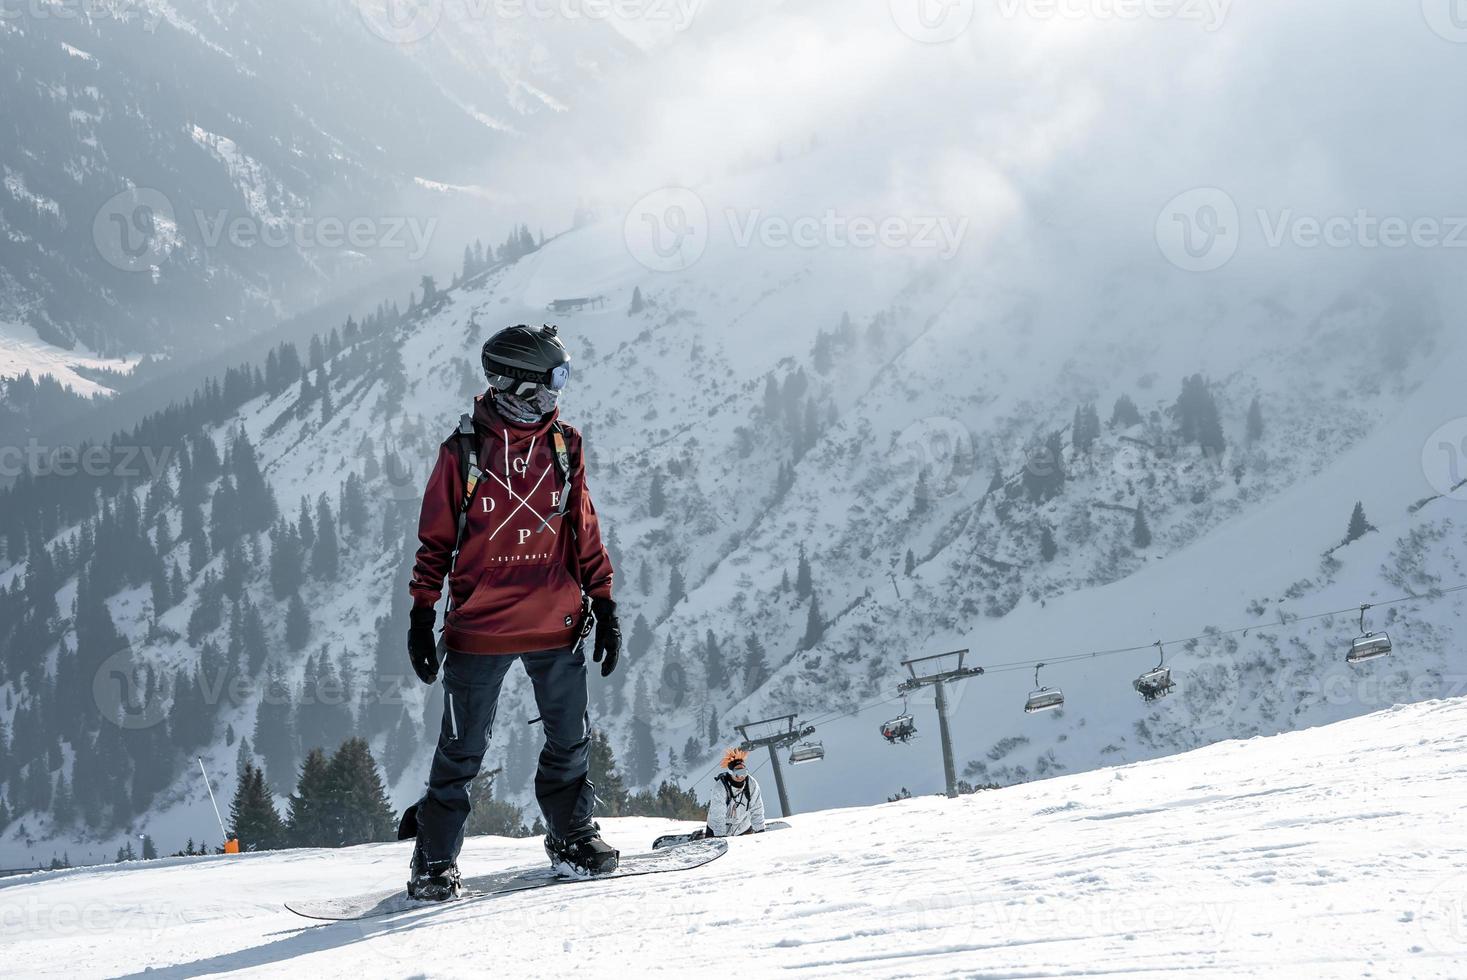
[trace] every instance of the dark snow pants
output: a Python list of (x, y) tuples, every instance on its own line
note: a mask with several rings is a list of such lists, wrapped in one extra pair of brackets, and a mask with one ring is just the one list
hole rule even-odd
[(501, 685), (513, 662), (521, 661), (532, 683), (545, 736), (535, 780), (537, 798), (549, 831), (562, 839), (592, 823), (594, 788), (589, 778), (590, 737), (586, 666), (582, 648), (578, 647), (517, 655), (446, 653), (442, 670), (445, 704), (440, 736), (430, 771), (428, 790), (417, 807), (418, 845), (428, 863), (455, 861), (461, 849), (470, 807), (468, 786), (479, 771), (491, 736)]

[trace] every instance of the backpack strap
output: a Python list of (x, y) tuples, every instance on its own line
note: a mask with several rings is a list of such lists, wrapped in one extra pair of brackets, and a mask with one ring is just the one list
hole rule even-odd
[(567, 515), (569, 498), (571, 490), (572, 470), (571, 458), (563, 424), (557, 420), (552, 426), (550, 436), (553, 463), (562, 482), (562, 490), (557, 507), (552, 516), (547, 517), (542, 520), (536, 533), (542, 533), (549, 528), (551, 519), (563, 518)]
[[(451, 555), (449, 570), (450, 577), (454, 574), (465, 534), (469, 510), (476, 495), (477, 487), (483, 476), (478, 457), (478, 437), (470, 413), (461, 415), (456, 434), (459, 444), (459, 458), (465, 493), (457, 515), (457, 525), (455, 545)], [(445, 618), (452, 609), (452, 590), (446, 590), (449, 594), (445, 609)]]
[(554, 463), (561, 478), (563, 490), (558, 506), (558, 514), (563, 517), (567, 511), (572, 477), (571, 460), (563, 425), (558, 420), (553, 424), (551, 432)]

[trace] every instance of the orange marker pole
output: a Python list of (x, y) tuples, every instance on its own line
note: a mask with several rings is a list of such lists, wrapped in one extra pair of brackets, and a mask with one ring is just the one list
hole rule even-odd
[(237, 839), (231, 838), (224, 826), (217, 802), (212, 791), (212, 787), (201, 757), (197, 757), (198, 764), (205, 781), (206, 788), (224, 839), (224, 854), (236, 854), (240, 852), (240, 847)]

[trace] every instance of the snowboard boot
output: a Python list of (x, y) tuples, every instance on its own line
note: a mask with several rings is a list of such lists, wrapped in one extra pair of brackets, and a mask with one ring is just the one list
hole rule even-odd
[(424, 859), (419, 849), (414, 849), (407, 889), (409, 898), (421, 901), (441, 902), (458, 897), (461, 890), (461, 876), (454, 862), (435, 862), (431, 864)]
[(615, 871), (619, 864), (619, 852), (604, 842), (599, 835), (599, 826), (594, 823), (571, 834), (568, 839), (560, 839), (549, 833), (545, 839), (545, 849), (553, 869), (559, 877), (588, 878)]

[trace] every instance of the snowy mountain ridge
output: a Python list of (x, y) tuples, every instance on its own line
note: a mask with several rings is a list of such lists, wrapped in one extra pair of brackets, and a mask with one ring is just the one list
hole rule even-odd
[[(1426, 492), (1419, 456), (1421, 418), (1448, 418), (1457, 346), (1417, 307), (1404, 327), (1384, 334), (1402, 353), (1392, 374), (1339, 336), (1370, 336), (1405, 310), (1388, 291), (1202, 301), (1158, 287), (1142, 310), (1107, 310), (1104, 334), (1125, 317), (1136, 323), (1136, 342), (1099, 350), (1037, 295), (992, 289), (960, 268), (916, 261), (899, 277), (892, 262), (744, 251), (717, 239), (705, 260), (674, 279), (650, 273), (627, 254), (617, 222), (584, 227), (415, 311), (396, 332), (349, 347), (324, 363), (331, 387), (254, 399), (212, 436), (221, 455), (244, 433), (287, 521), (298, 502), (363, 489), (369, 531), (344, 535), (337, 578), (302, 583), (310, 641), (291, 654), (284, 609), (254, 572), (243, 591), (260, 610), (278, 677), (261, 672), (218, 705), (206, 760), (221, 789), (232, 785), (238, 746), (219, 735), (255, 738), (260, 707), (278, 682), (306, 699), (305, 658), (324, 654), (360, 701), (400, 678), (403, 584), (424, 465), (479, 385), (475, 350), (497, 324), (541, 319), (552, 297), (603, 293), (603, 307), (559, 316), (579, 366), (565, 413), (588, 437), (592, 489), (612, 539), (630, 648), (625, 668), (595, 690), (597, 724), (610, 732), (632, 784), (695, 774), (744, 721), (792, 711), (807, 717), (865, 711), (819, 724), (831, 755), (791, 779), (795, 806), (857, 803), (941, 786), (935, 745), (885, 746), (874, 729), (895, 705), (900, 659), (967, 645), (979, 665), (1034, 660), (1256, 621), (1256, 633), (1171, 651), (1203, 662), (1179, 671), (1179, 694), (1144, 708), (1128, 684), (1155, 656), (1053, 667), (1044, 679), (1070, 688), (1068, 708), (1033, 720), (1016, 711), (1033, 671), (1001, 671), (953, 689), (953, 728), (963, 779), (1003, 783), (1183, 750), (1221, 738), (1283, 730), (1448, 692), (1456, 598), (1382, 613), (1403, 642), (1401, 666), (1371, 667), (1392, 680), (1338, 697), (1344, 622), (1271, 630), (1280, 618), (1455, 583), (1453, 500), (1407, 512)], [(154, 619), (146, 587), (120, 591), (106, 605), (137, 656), (172, 673), (198, 664), (200, 645), (230, 646), (231, 616), (190, 640), (200, 605), (220, 602), (207, 579), (228, 573), (227, 554), (192, 572), (187, 598)], [(412, 680), (385, 701), (342, 717), (372, 738), (401, 806), (416, 796), (438, 707)], [(1040, 501), (1025, 487), (1033, 450), (1091, 400), (1106, 410), (1123, 393), (1135, 396), (1141, 421), (1102, 430), (1088, 453), (1063, 441), (1064, 490)], [(1205, 372), (1223, 416), (1227, 448), (1213, 461), (1179, 441), (1164, 381)], [(178, 773), (146, 820), (160, 841), (207, 833), (206, 798), (193, 773)], [(498, 792), (525, 803), (532, 744), (511, 724), (490, 755), (507, 770)], [(1253, 396), (1294, 424), (1247, 442), (1243, 417)], [(1383, 530), (1333, 554), (1355, 498)], [(49, 835), (33, 819), (8, 829), (6, 852), (30, 855)], [(1384, 452), (1396, 460), (1353, 489), (1329, 475)], [(512, 673), (500, 718), (533, 718), (526, 684)], [(1143, 549), (1131, 541), (1136, 503), (1143, 502), (1154, 540)], [(1120, 380), (1161, 317), (1175, 328)], [(1263, 539), (1278, 556), (1266, 576), (1245, 557)], [(177, 510), (168, 520), (176, 564), (189, 561)], [(269, 766), (282, 792), (298, 757), (291, 751)], [(1269, 342), (1256, 350), (1222, 341), (1240, 329)], [(809, 558), (811, 595), (800, 597), (799, 554)], [(269, 564), (269, 537), (258, 534), (246, 550)], [(1040, 555), (1044, 527), (1057, 542), (1053, 561)], [(56, 596), (63, 616), (76, 595), (74, 584)], [(1278, 670), (1304, 683), (1278, 689)], [(995, 326), (972, 329), (972, 310)], [(646, 307), (629, 316), (634, 288)]]

